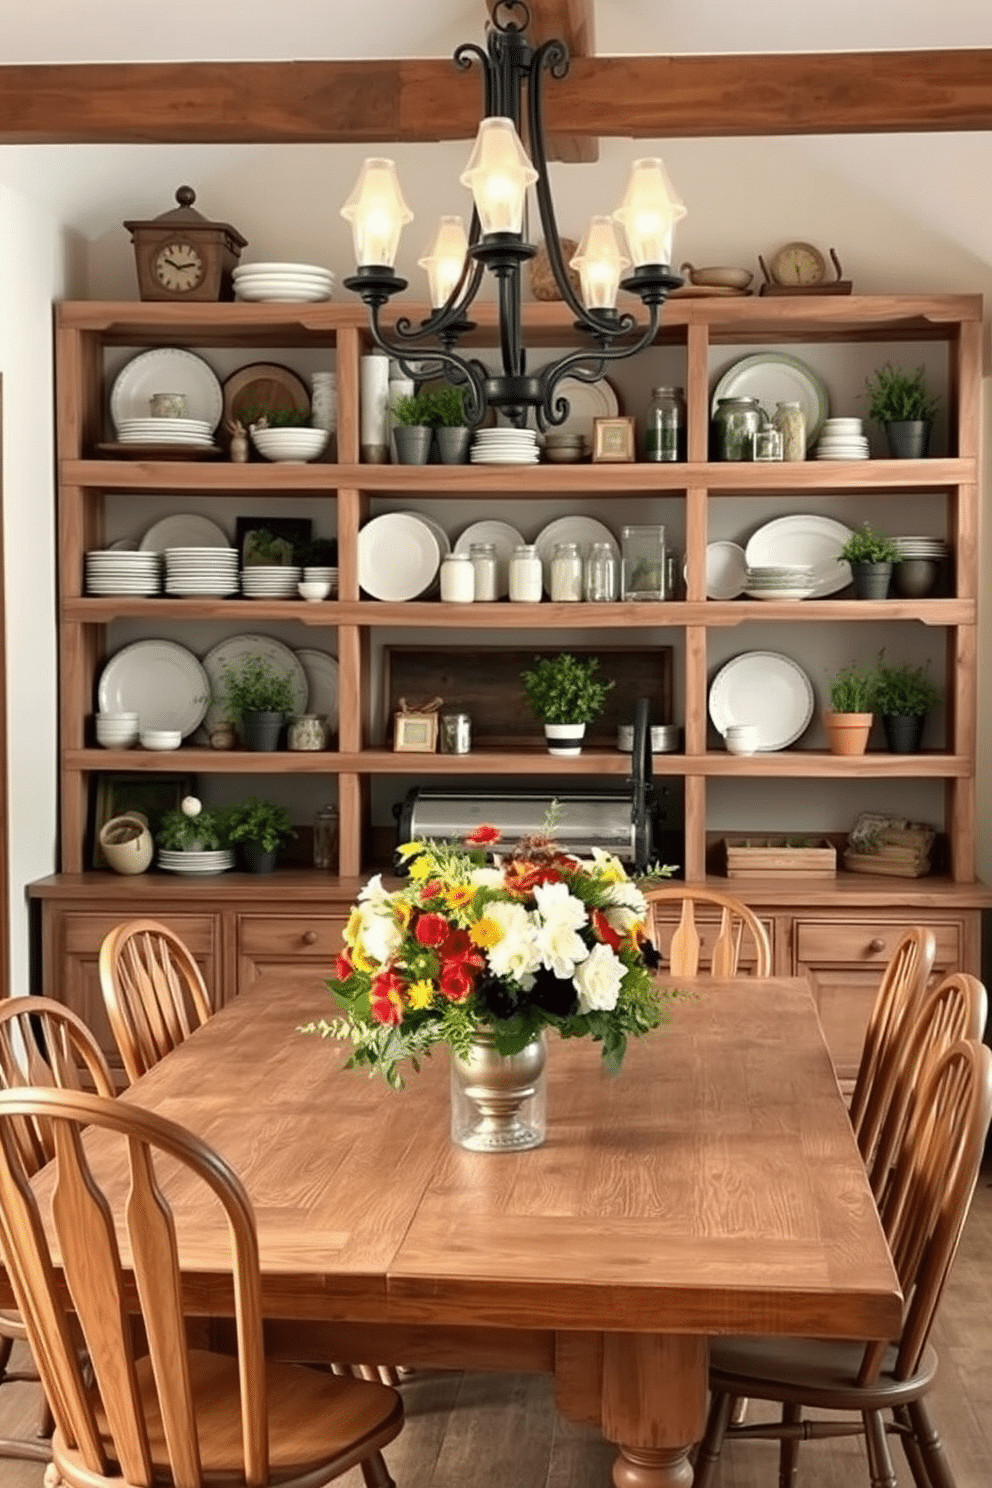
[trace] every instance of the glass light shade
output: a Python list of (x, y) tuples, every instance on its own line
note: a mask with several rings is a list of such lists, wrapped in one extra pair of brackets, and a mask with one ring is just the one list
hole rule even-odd
[(575, 256), (570, 261), (570, 266), (579, 272), (582, 300), (587, 309), (612, 309), (615, 305), (622, 270), (629, 266), (630, 260), (621, 255), (616, 230), (612, 218), (605, 216), (593, 216)]
[(393, 161), (385, 158), (367, 158), (364, 163), (353, 191), (341, 210), (341, 215), (352, 224), (355, 259), (358, 265), (394, 266), (402, 227), (414, 217), (403, 198)]
[(670, 264), (672, 260), (672, 243), (675, 223), (686, 215), (686, 208), (674, 189), (661, 159), (655, 156), (633, 161), (623, 201), (613, 215), (624, 226), (633, 266), (638, 267), (648, 264)]
[(437, 232), (429, 253), (417, 262), (427, 272), (431, 305), (435, 308), (445, 305), (460, 279), (464, 268), (468, 242), (463, 220), (460, 216), (444, 216), (440, 220)]
[(471, 156), (465, 171), (459, 180), (472, 191), (483, 235), (505, 232), (521, 234), (526, 191), (539, 177), (527, 155), (512, 120), (502, 116), (492, 116), (481, 120)]

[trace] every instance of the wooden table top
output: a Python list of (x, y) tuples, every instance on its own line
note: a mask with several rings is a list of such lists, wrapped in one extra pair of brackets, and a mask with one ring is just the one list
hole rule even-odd
[[(602, 1074), (597, 1044), (549, 1039), (548, 1136), (542, 1148), (515, 1154), (471, 1154), (450, 1143), (447, 1052), (439, 1049), (398, 1093), (359, 1071), (342, 1071), (343, 1046), (298, 1032), (299, 1024), (332, 1011), (329, 993), (260, 982), (223, 1010), (124, 1095), (191, 1128), (230, 1161), (246, 1185), (257, 1214), (267, 1316), (443, 1325), (707, 1334), (752, 1331), (867, 1337), (887, 1336), (899, 1323), (899, 1290), (810, 995), (802, 980), (742, 979), (732, 983), (700, 982), (658, 1033), (631, 1044), (619, 1080)], [(190, 1309), (217, 1314), (230, 1310), (225, 1241), (218, 1217), (185, 1207), (177, 1197)]]

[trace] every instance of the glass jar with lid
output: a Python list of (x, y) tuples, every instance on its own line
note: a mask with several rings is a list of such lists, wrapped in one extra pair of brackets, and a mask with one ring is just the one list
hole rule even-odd
[(314, 819), (313, 852), (314, 867), (326, 871), (336, 872), (338, 868), (339, 844), (339, 817), (337, 805), (329, 803), (319, 809)]
[(587, 603), (606, 603), (615, 602), (618, 596), (618, 568), (615, 550), (611, 544), (603, 541), (591, 543), (584, 565), (584, 597)]
[(782, 441), (782, 460), (787, 461), (803, 461), (806, 457), (806, 421), (804, 409), (798, 401), (777, 402), (773, 425), (780, 433)]
[(712, 420), (713, 458), (726, 461), (748, 461), (752, 459), (754, 435), (766, 425), (766, 416), (758, 399), (748, 396), (732, 398), (720, 398)]
[(475, 600), (475, 578), (472, 560), (468, 553), (450, 553), (444, 557), (440, 567), (440, 597), (443, 602), (467, 603)]
[(475, 590), (475, 601), (493, 602), (499, 598), (497, 558), (495, 545), (490, 542), (474, 542), (470, 544), (469, 553), (474, 572)]
[(541, 602), (543, 590), (543, 566), (535, 545), (516, 545), (511, 558), (509, 569), (509, 596), (511, 601), (532, 603)]
[(661, 462), (685, 461), (686, 457), (686, 433), (684, 392), (681, 387), (660, 386), (653, 389), (651, 406), (648, 411), (645, 435), (645, 457), (648, 461)]
[(622, 577), (621, 596), (623, 600), (638, 601), (656, 601), (665, 599), (665, 527), (658, 525), (624, 526), (622, 530)]
[(550, 596), (552, 601), (565, 602), (577, 602), (582, 599), (583, 589), (583, 560), (578, 544), (571, 541), (557, 543), (553, 550), (550, 579)]

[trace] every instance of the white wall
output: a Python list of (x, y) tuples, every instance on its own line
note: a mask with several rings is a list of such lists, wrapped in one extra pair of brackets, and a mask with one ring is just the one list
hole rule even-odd
[[(69, 245), (80, 263), (71, 292), (94, 298), (136, 297), (132, 250), (122, 219), (155, 215), (171, 207), (178, 184), (193, 184), (205, 215), (232, 222), (250, 240), (245, 259), (294, 259), (325, 263), (343, 275), (352, 266), (348, 229), (337, 213), (367, 150), (349, 147), (6, 147), (0, 155), (0, 347), (6, 392), (7, 624), (11, 726), (12, 933), (16, 989), (25, 976), (24, 882), (53, 868), (55, 717), (53, 607), (50, 301), (63, 291)], [(662, 153), (690, 211), (678, 238), (677, 259), (758, 267), (757, 256), (797, 236), (836, 249), (857, 293), (979, 292), (992, 309), (992, 242), (984, 201), (992, 170), (992, 134), (761, 140), (604, 141), (595, 165), (554, 167), (560, 231), (578, 238), (590, 212), (613, 210), (628, 163), (637, 154)], [(415, 265), (441, 212), (465, 211), (465, 191), (456, 181), (468, 153), (464, 145), (398, 147), (393, 150), (416, 221), (406, 231), (398, 267), (422, 296), (422, 277)], [(992, 588), (988, 523), (982, 541), (981, 655), (992, 655), (988, 595)], [(985, 792), (979, 806), (980, 874), (992, 879), (992, 801)], [(992, 728), (988, 688), (981, 684), (980, 780), (988, 774)], [(987, 438), (982, 492), (992, 489)]]

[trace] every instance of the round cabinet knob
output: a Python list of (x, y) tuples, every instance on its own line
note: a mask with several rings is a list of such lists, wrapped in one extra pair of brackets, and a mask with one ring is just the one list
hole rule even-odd
[(880, 938), (874, 938), (869, 944), (868, 948), (870, 952), (876, 954), (885, 950), (885, 941)]
[(311, 929), (305, 932), (302, 936), (302, 943), (309, 946), (315, 944), (318, 938), (317, 932)]

